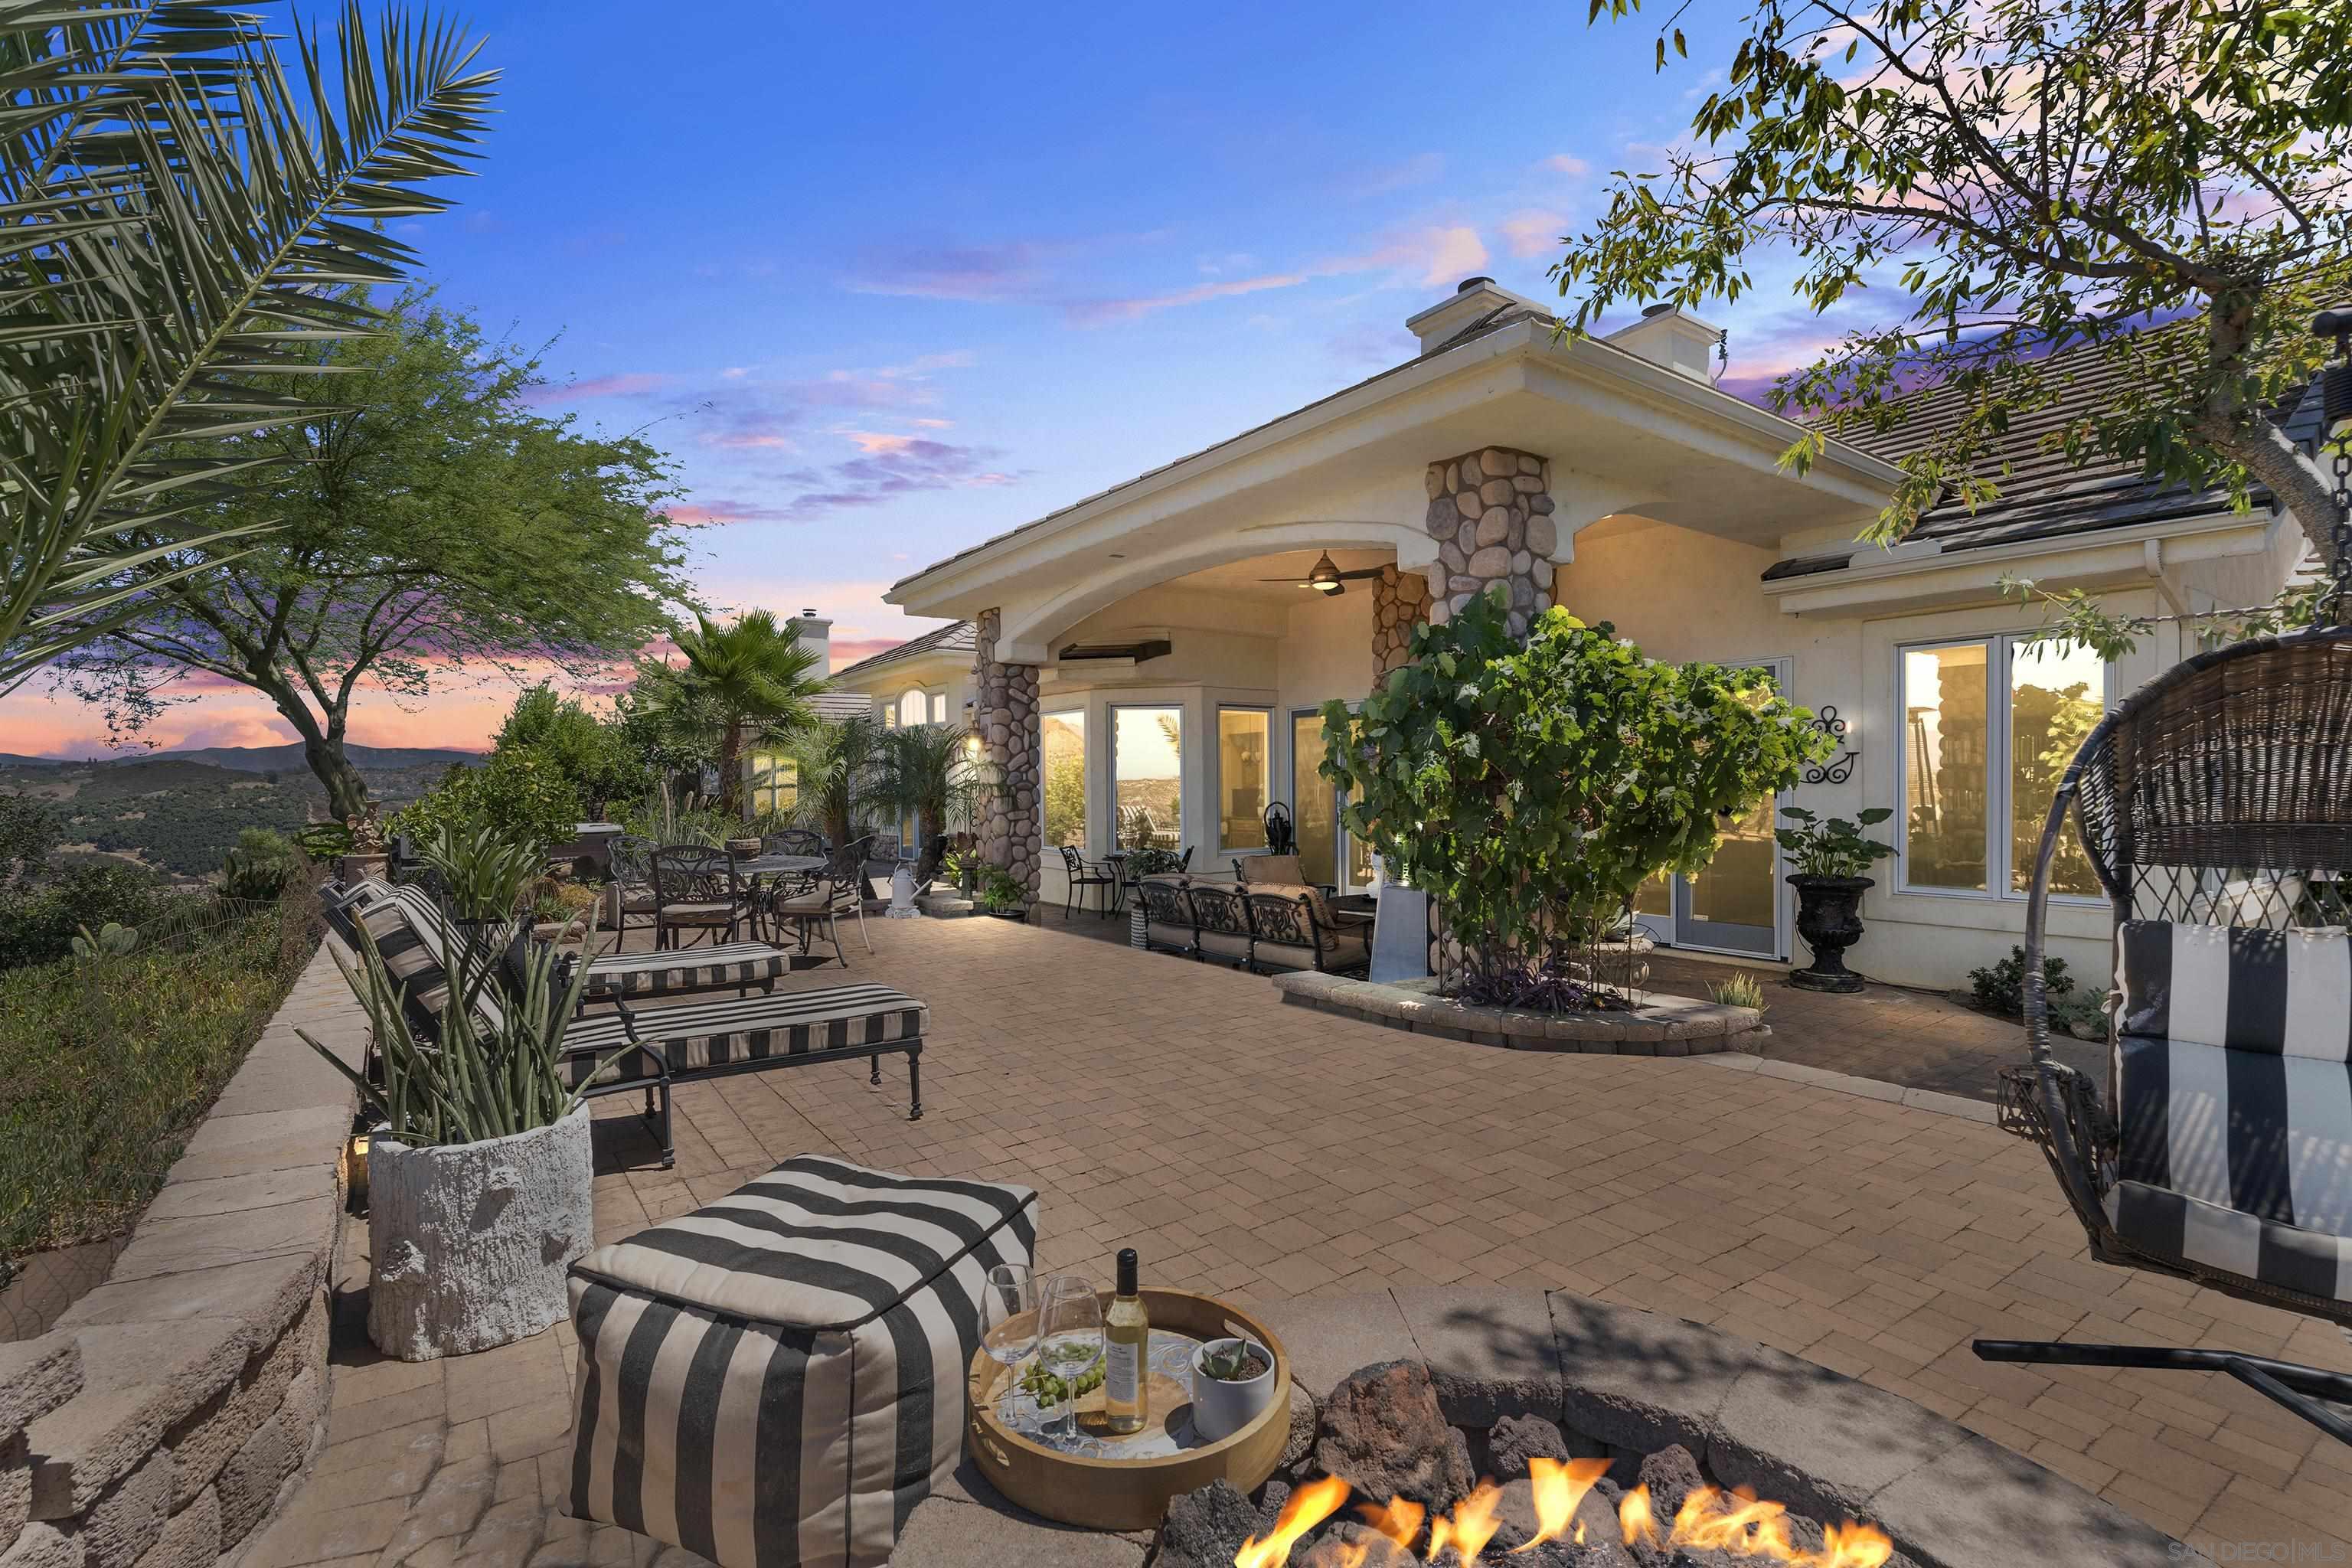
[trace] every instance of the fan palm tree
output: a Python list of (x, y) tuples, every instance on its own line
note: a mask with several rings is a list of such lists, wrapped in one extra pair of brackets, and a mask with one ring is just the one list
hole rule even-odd
[(748, 745), (782, 746), (817, 723), (810, 700), (824, 689), (824, 671), (814, 674), (817, 652), (800, 646), (796, 626), (779, 623), (772, 612), (755, 608), (730, 623), (718, 624), (698, 610), (695, 628), (680, 628), (675, 638), (687, 662), (677, 683), (706, 721), (716, 727), (721, 808), (731, 813), (740, 811), (742, 759)]
[(364, 288), (399, 280), (414, 257), (382, 224), (445, 208), (419, 182), (462, 172), (482, 132), (496, 73), (474, 68), (478, 45), (426, 14), (390, 11), (373, 25), (347, 0), (330, 44), (297, 27), (300, 88), (271, 40), (268, 18), (221, 10), (213, 0), (0, 0), (0, 68), (9, 82), (0, 135), (0, 528), (9, 556), (0, 592), (0, 691), (131, 613), (158, 579), (130, 574), (205, 545), (185, 573), (219, 565), (222, 543), (267, 529), (266, 521), (222, 531), (199, 520), (258, 458), (240, 437), (317, 412), (324, 399), (265, 387), (253, 373), (322, 376), (321, 344), (371, 330), (380, 318)]
[(924, 847), (917, 875), (918, 884), (926, 884), (933, 878), (945, 850), (948, 832), (968, 830), (974, 822), (991, 774), (987, 765), (971, 754), (971, 731), (940, 724), (920, 724), (885, 731), (879, 737), (870, 797), (895, 814), (916, 816)]

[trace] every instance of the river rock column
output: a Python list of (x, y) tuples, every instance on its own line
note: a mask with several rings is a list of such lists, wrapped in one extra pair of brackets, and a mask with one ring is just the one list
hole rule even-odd
[(1374, 584), (1374, 626), (1372, 640), (1375, 664), (1374, 685), (1383, 683), (1390, 673), (1409, 662), (1410, 642), (1413, 626), (1430, 619), (1431, 596), (1425, 577), (1418, 572), (1401, 572), (1394, 564), (1384, 565)]
[(977, 826), (980, 855), (986, 863), (1004, 868), (1035, 898), (1039, 890), (1042, 831), (1040, 816), (1041, 744), (1036, 667), (1001, 661), (994, 655), (1001, 626), (1000, 611), (991, 608), (975, 621), (974, 719), (983, 762), (991, 765), (1000, 784), (983, 804)]
[(1427, 573), (1433, 598), (1428, 619), (1442, 626), (1478, 594), (1499, 583), (1507, 585), (1511, 634), (1523, 635), (1532, 616), (1550, 607), (1552, 581), (1551, 553), (1558, 542), (1547, 459), (1514, 449), (1491, 447), (1428, 466), (1425, 481), (1429, 501), (1425, 527), (1438, 543), (1439, 560)]

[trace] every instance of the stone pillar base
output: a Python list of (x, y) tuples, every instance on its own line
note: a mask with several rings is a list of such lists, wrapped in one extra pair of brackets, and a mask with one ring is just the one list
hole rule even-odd
[(1558, 542), (1548, 460), (1534, 455), (1494, 446), (1428, 466), (1425, 481), (1429, 502), (1424, 526), (1438, 544), (1439, 561), (1428, 570), (1432, 598), (1428, 619), (1444, 625), (1476, 595), (1499, 583), (1507, 586), (1511, 634), (1523, 636), (1531, 616), (1550, 607), (1552, 582), (1551, 553)]

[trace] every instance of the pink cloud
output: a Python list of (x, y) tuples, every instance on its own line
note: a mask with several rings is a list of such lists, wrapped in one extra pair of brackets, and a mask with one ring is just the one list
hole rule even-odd
[(1206, 282), (1166, 293), (1130, 298), (1084, 302), (1067, 306), (1065, 314), (1076, 325), (1095, 325), (1113, 321), (1135, 320), (1154, 311), (1220, 299), (1296, 286), (1308, 280), (1306, 273), (1282, 273), (1241, 279)]
[(607, 397), (636, 395), (660, 388), (669, 381), (668, 375), (653, 373), (616, 373), (596, 377), (530, 388), (522, 395), (526, 402), (539, 406)]
[(1515, 214), (1499, 226), (1507, 248), (1513, 257), (1522, 258), (1544, 254), (1557, 247), (1569, 221), (1564, 216), (1553, 212), (1530, 209)]

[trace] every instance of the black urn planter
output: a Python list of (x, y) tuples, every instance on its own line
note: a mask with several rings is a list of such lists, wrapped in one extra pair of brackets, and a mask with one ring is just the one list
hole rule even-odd
[(1796, 874), (1785, 879), (1798, 892), (1797, 931), (1814, 956), (1812, 966), (1790, 973), (1790, 983), (1799, 988), (1829, 993), (1853, 993), (1864, 989), (1864, 978), (1845, 968), (1843, 953), (1861, 938), (1864, 928), (1857, 909), (1864, 891), (1874, 885), (1874, 879)]

